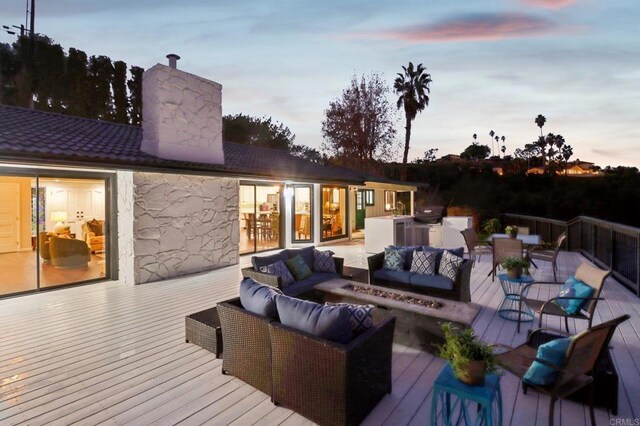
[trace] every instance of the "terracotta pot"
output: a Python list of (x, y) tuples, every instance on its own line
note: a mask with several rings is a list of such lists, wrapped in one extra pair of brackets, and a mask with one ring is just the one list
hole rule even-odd
[(507, 275), (511, 278), (517, 279), (521, 277), (523, 268), (521, 267), (514, 267), (516, 268), (507, 269)]
[(486, 361), (471, 361), (467, 367), (466, 371), (457, 371), (456, 376), (459, 380), (466, 384), (471, 385), (483, 385), (485, 377), (486, 369)]

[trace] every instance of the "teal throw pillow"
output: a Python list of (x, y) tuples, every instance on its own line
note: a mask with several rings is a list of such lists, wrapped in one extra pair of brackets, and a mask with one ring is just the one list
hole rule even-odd
[(586, 302), (585, 298), (590, 298), (594, 294), (595, 290), (590, 286), (572, 276), (571, 275), (562, 286), (558, 295), (558, 297), (571, 297), (574, 299), (557, 299), (552, 302), (560, 307), (566, 312), (571, 315), (578, 314)]
[(383, 268), (389, 270), (399, 271), (403, 271), (405, 262), (405, 250), (401, 249), (389, 248), (385, 248), (384, 257)]
[[(571, 342), (571, 338), (561, 338), (549, 342), (539, 346), (537, 353), (537, 358), (547, 361), (557, 366), (562, 366), (566, 355), (567, 350)], [(553, 384), (557, 378), (557, 371), (551, 367), (535, 360), (529, 368), (523, 377), (523, 382), (533, 385), (545, 386)]]
[(285, 262), (288, 268), (295, 278), (297, 282), (310, 277), (313, 273), (301, 255), (298, 254)]

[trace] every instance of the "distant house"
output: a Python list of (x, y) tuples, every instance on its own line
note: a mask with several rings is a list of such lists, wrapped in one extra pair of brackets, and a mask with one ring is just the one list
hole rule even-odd
[(397, 192), (406, 192), (412, 209), (415, 186), (373, 177), (349, 169), (313, 163), (281, 151), (222, 141), (222, 85), (178, 69), (170, 61), (170, 66), (157, 64), (143, 73), (143, 123), (140, 127), (0, 105), (0, 269), (15, 271), (0, 282), (0, 296), (92, 281), (115, 280), (126, 283), (145, 283), (237, 264), (240, 255), (276, 249), (349, 240), (354, 230), (364, 228), (364, 217), (388, 215)]
[[(600, 175), (600, 171), (597, 168), (594, 163), (583, 161), (577, 160), (568, 164), (565, 169), (559, 169), (555, 174), (562, 175), (581, 177), (587, 177), (596, 176)], [(527, 170), (527, 174), (545, 174), (545, 167), (533, 167)]]

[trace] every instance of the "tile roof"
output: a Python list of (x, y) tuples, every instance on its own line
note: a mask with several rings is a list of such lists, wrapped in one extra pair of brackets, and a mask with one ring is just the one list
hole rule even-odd
[(69, 165), (126, 169), (221, 174), (259, 178), (275, 178), (281, 180), (303, 180), (319, 182), (339, 182), (361, 184), (370, 177), (350, 169), (321, 165), (291, 155), (284, 151), (227, 142), (224, 143), (225, 165), (216, 165), (167, 160), (141, 152), (142, 128), (85, 118), (0, 105), (0, 160), (52, 165)]

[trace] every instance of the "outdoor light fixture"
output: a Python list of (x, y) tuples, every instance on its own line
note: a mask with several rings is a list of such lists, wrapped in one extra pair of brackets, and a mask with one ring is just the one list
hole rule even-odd
[(62, 223), (67, 221), (67, 212), (65, 211), (56, 211), (52, 212), (52, 221), (56, 223), (54, 229), (55, 232), (59, 234), (64, 232), (65, 230), (65, 225)]

